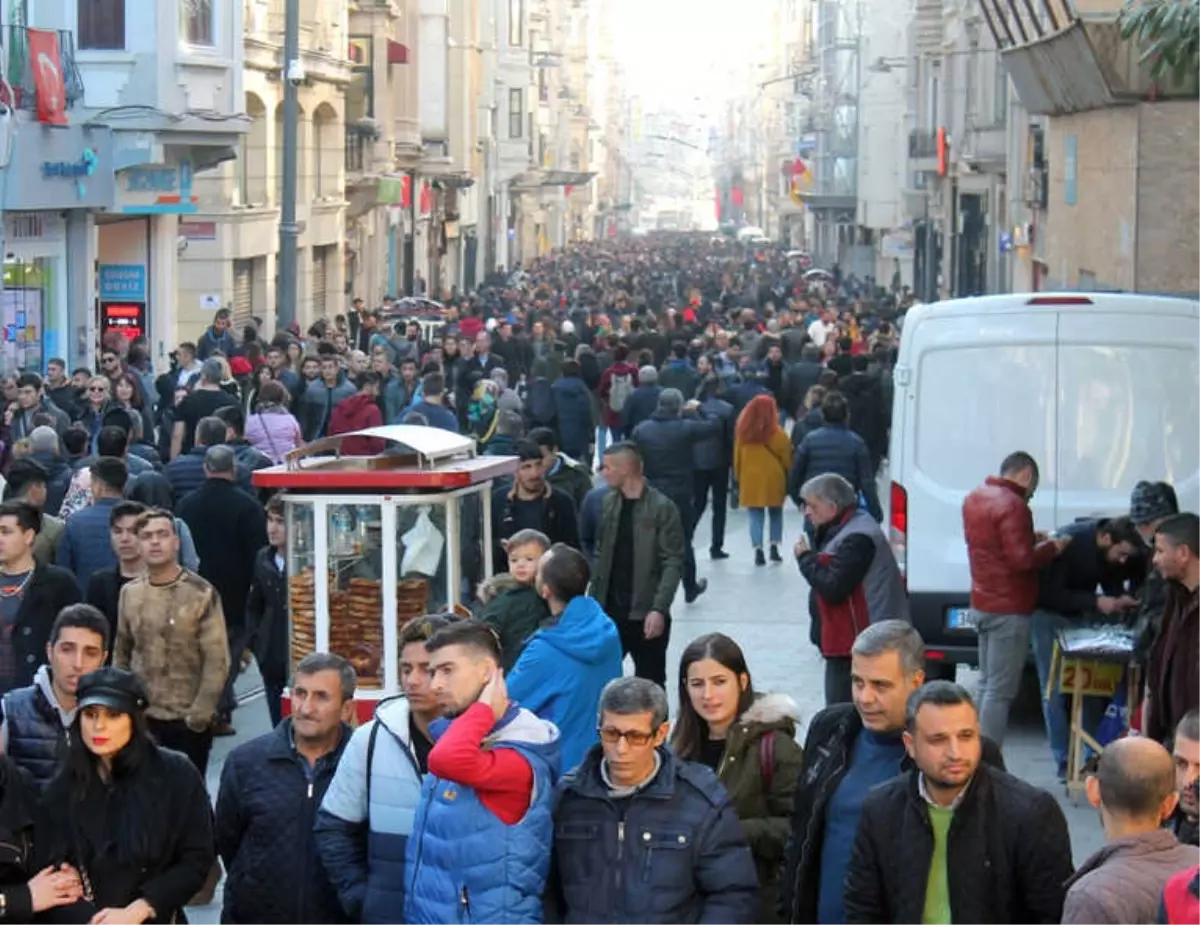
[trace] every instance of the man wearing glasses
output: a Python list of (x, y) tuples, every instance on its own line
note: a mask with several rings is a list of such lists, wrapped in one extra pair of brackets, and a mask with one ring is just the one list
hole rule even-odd
[(662, 688), (647, 679), (624, 677), (611, 681), (600, 696), (598, 728), (601, 743), (590, 748), (581, 765), (561, 782), (555, 819), (555, 843), (548, 901), (560, 904), (561, 921), (697, 922), (750, 923), (758, 917), (759, 889), (757, 872), (731, 799), (712, 771), (700, 764), (678, 760), (664, 744), (669, 729), (667, 696)]

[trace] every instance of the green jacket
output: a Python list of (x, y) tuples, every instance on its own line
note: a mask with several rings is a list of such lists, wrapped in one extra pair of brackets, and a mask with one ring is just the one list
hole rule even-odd
[(493, 627), (499, 635), (503, 657), (503, 668), (506, 674), (512, 669), (529, 637), (551, 618), (548, 607), (533, 587), (520, 583), (508, 573), (500, 573), (484, 582), (495, 595), (484, 607), (478, 616), (481, 621)]
[[(762, 891), (757, 923), (781, 922), (777, 908), (780, 868), (791, 829), (794, 790), (802, 767), (803, 752), (795, 737), (798, 707), (786, 694), (769, 694), (761, 697), (728, 729), (725, 748), (718, 770), (718, 776), (731, 797), (756, 864)], [(763, 753), (760, 741), (767, 735), (774, 736), (774, 768), (765, 778), (760, 761)], [(770, 778), (770, 791), (765, 791), (766, 777)]]
[(577, 512), (581, 508), (584, 499), (594, 486), (591, 474), (585, 466), (580, 462), (559, 452), (560, 464), (555, 472), (547, 479), (554, 488), (560, 489), (573, 498)]
[[(634, 522), (634, 550), (633, 603), (629, 618), (640, 623), (650, 611), (658, 611), (667, 617), (682, 577), (685, 552), (684, 532), (678, 508), (667, 496), (647, 483), (641, 497), (635, 501)], [(612, 570), (623, 495), (620, 491), (610, 491), (603, 497), (596, 543), (596, 565), (591, 582), (591, 595), (605, 608)]]

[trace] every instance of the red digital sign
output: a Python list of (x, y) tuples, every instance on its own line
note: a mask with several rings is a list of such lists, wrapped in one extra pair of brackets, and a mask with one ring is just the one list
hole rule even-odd
[(128, 340), (132, 340), (144, 334), (146, 329), (146, 306), (142, 303), (125, 303), (103, 302), (101, 306), (101, 316), (100, 321), (102, 337), (115, 330)]

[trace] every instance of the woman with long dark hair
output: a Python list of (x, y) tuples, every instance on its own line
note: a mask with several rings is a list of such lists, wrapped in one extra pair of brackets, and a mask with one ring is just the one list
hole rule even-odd
[(775, 399), (766, 393), (752, 398), (738, 417), (735, 430), (733, 469), (735, 480), (739, 488), (739, 504), (748, 509), (751, 539), (755, 554), (755, 562), (759, 567), (766, 564), (763, 548), (764, 523), (769, 513), (770, 525), (770, 558), (772, 562), (783, 562), (778, 547), (782, 543), (783, 525), (783, 510), (792, 458), (792, 445), (787, 435), (779, 425), (779, 415)]
[(91, 672), (79, 681), (76, 719), (71, 726), (67, 756), (44, 796), (44, 821), (36, 831), (37, 853), (49, 863), (69, 865), (80, 874), (83, 899), (58, 911), (53, 920), (63, 922), (118, 923), (122, 925), (177, 921), (182, 909), (203, 886), (215, 859), (212, 815), (204, 781), (186, 756), (158, 747), (148, 733), (146, 718), (147, 697), (141, 682), (130, 672), (110, 667)]
[(802, 750), (794, 739), (799, 708), (788, 696), (780, 694), (756, 695), (744, 655), (736, 641), (721, 633), (700, 636), (686, 647), (680, 660), (678, 702), (679, 717), (671, 734), (671, 745), (678, 758), (705, 764), (715, 771), (732, 798), (758, 869), (762, 898), (757, 922), (780, 922), (776, 908), (779, 868), (790, 832), (794, 788), (802, 765)]

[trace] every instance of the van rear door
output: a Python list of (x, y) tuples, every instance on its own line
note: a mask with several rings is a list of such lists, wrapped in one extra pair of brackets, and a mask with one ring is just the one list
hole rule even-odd
[(1134, 306), (1132, 297), (1095, 295), (1096, 306), (1076, 312), (1066, 307), (1059, 309), (1059, 389), (1056, 524), (1063, 525), (1079, 518), (1126, 513), (1132, 488), (1140, 480), (1172, 482), (1183, 510), (1197, 510), (1200, 492), (1200, 312), (1194, 301), (1154, 298)]
[(993, 298), (986, 313), (972, 312), (969, 301), (955, 303), (953, 312), (933, 312), (903, 336), (911, 339), (907, 353), (911, 365), (904, 393), (901, 457), (896, 478), (907, 493), (907, 582), (913, 615), (928, 643), (945, 633), (942, 639), (974, 647), (973, 633), (965, 628), (947, 631), (946, 608), (967, 606), (970, 578), (960, 509), (965, 495), (998, 469), (1002, 459), (1015, 450), (1030, 452), (1043, 468), (1043, 482), (1033, 499), (1035, 517), (1043, 528), (1052, 524), (1054, 513), (1054, 468), (1058, 406), (1056, 347), (1057, 317), (1054, 311), (1028, 310), (1024, 297), (1013, 297), (1013, 311), (998, 310)]

